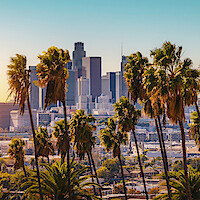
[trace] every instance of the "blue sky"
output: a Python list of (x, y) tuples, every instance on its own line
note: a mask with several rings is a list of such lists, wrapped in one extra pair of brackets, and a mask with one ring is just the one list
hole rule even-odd
[(53, 45), (60, 48), (69, 49), (70, 53), (73, 51), (74, 42), (80, 41), (85, 43), (85, 48), (87, 56), (102, 56), (102, 71), (104, 75), (106, 71), (116, 71), (120, 69), (121, 44), (123, 44), (123, 53), (127, 55), (140, 50), (145, 56), (149, 56), (149, 51), (156, 47), (160, 47), (165, 40), (170, 41), (183, 46), (183, 57), (190, 57), (193, 61), (196, 68), (200, 63), (200, 11), (200, 1), (196, 0), (187, 1), (183, 0), (167, 0), (163, 1), (159, 0), (103, 0), (99, 1), (95, 0), (27, 0), (0, 0), (0, 96), (0, 102), (6, 100), (8, 87), (7, 82), (6, 70), (9, 63), (9, 58), (13, 56), (17, 53), (26, 55), (28, 60), (28, 65), (36, 65), (38, 62), (37, 55), (49, 47)]

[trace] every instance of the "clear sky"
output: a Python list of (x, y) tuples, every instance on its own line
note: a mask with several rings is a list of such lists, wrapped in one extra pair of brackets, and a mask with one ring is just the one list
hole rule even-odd
[(8, 95), (8, 91), (7, 77), (6, 73), (10, 58), (17, 53), (26, 55), (28, 60), (28, 65), (36, 65), (38, 62), (37, 55), (52, 45), (69, 50), (71, 55), (74, 46), (74, 42), (84, 42), (87, 56), (102, 56), (102, 71), (104, 75), (108, 71), (116, 71), (120, 69), (121, 45), (123, 43), (123, 54), (128, 55), (137, 51), (141, 51), (144, 55), (149, 57), (149, 53), (153, 48), (161, 46), (164, 41), (170, 41), (183, 46), (183, 57), (189, 57), (193, 60), (195, 68), (199, 66), (200, 62), (200, 0), (155, 0), (109, 0), (0, 0), (0, 102), (5, 101)]

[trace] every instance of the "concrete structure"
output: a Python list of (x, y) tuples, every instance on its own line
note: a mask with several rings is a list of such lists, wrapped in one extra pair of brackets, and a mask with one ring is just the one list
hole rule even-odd
[(36, 70), (36, 66), (29, 66), (29, 70), (31, 70), (30, 75), (30, 83), (31, 81), (30, 90), (30, 100), (31, 108), (34, 109), (39, 109), (39, 87), (36, 86), (34, 82), (35, 81), (39, 80), (38, 79), (37, 73)]
[(106, 75), (102, 76), (101, 83), (102, 91), (101, 93), (106, 95), (110, 95), (111, 92), (111, 102), (114, 103), (116, 102), (116, 72), (107, 72)]
[(124, 69), (125, 63), (126, 65), (128, 61), (127, 60), (126, 56), (122, 56), (121, 67), (122, 81), (122, 96), (126, 96), (127, 97), (128, 96), (128, 92), (127, 85), (125, 81), (124, 74)]
[(83, 67), (86, 71), (86, 78), (89, 79), (89, 95), (93, 96), (92, 97), (92, 101), (94, 102), (96, 97), (100, 96), (101, 94), (101, 57), (84, 57), (86, 58), (82, 58), (82, 63)]
[(79, 79), (82, 75), (82, 58), (85, 57), (86, 57), (86, 51), (84, 51), (84, 43), (80, 42), (76, 42), (78, 43), (74, 43), (73, 59), (73, 67), (71, 67), (75, 70), (76, 68), (78, 71), (78, 77)]
[(71, 106), (75, 105), (75, 98), (76, 100), (75, 96), (76, 98), (75, 92), (76, 94), (76, 86), (75, 82), (76, 84), (75, 70), (68, 69), (69, 74), (69, 78), (67, 80), (68, 89), (67, 87), (68, 92), (67, 90), (66, 95), (66, 105)]
[(97, 102), (95, 102), (95, 109), (92, 110), (92, 114), (95, 115), (107, 116), (114, 115), (113, 105), (110, 101), (110, 97), (103, 94), (100, 97), (99, 95)]
[(94, 108), (94, 103), (92, 103), (92, 98), (90, 94), (89, 96), (89, 79), (82, 77), (81, 77), (77, 79), (77, 109), (82, 109), (86, 111), (87, 112)]
[(13, 107), (13, 103), (0, 103), (0, 128), (5, 129), (9, 129), (10, 125), (10, 111), (13, 110), (18, 110), (18, 105), (14, 105)]
[(122, 73), (123, 72), (119, 71), (117, 72), (116, 73), (116, 103), (119, 99), (120, 98), (122, 97)]
[[(27, 131), (31, 129), (30, 119), (28, 110), (25, 110), (24, 114), (22, 115), (24, 116), (21, 116), (19, 111), (17, 110), (12, 110), (10, 113), (10, 131)], [(37, 112), (36, 110), (32, 110), (32, 113), (34, 125), (36, 128), (37, 124)]]

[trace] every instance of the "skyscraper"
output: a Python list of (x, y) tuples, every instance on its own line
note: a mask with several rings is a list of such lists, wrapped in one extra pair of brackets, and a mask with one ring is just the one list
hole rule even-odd
[(122, 73), (123, 72), (119, 71), (117, 72), (116, 73), (116, 103), (119, 99), (120, 97), (121, 99), (122, 93)]
[(126, 96), (127, 97), (128, 96), (128, 92), (127, 85), (125, 81), (124, 75), (124, 71), (125, 63), (126, 65), (128, 61), (127, 60), (126, 56), (122, 56), (121, 67), (122, 81), (122, 96)]
[(89, 95), (93, 96), (92, 97), (92, 101), (94, 102), (96, 97), (100, 96), (101, 94), (101, 57), (84, 57), (86, 58), (82, 58), (82, 61), (83, 69), (87, 70), (86, 71), (86, 78), (90, 79), (89, 80)]
[(30, 80), (31, 84), (30, 89), (30, 100), (31, 108), (34, 109), (38, 109), (39, 107), (39, 87), (37, 87), (34, 83), (34, 81), (38, 80), (38, 78), (36, 70), (36, 66), (29, 66), (29, 70), (31, 70), (30, 75)]
[(75, 70), (68, 69), (69, 74), (69, 78), (67, 80), (67, 84), (68, 86), (65, 99), (66, 99), (66, 105), (71, 106), (75, 105), (75, 80), (76, 82), (75, 77)]
[[(109, 96), (112, 101), (112, 103), (115, 103), (116, 101), (116, 72), (107, 72), (107, 74), (103, 76), (102, 77), (101, 83), (102, 85), (102, 94), (107, 95)], [(111, 98), (110, 95), (110, 91), (111, 93)]]
[(73, 69), (76, 70), (77, 68), (78, 72), (78, 77), (79, 79), (82, 75), (82, 58), (85, 57), (86, 57), (86, 51), (84, 51), (84, 43), (80, 42), (78, 42), (73, 45), (75, 45), (73, 53)]

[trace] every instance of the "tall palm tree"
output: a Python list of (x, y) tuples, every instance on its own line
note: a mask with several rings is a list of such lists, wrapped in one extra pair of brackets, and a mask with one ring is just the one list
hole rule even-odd
[[(70, 188), (70, 169), (69, 165), (70, 159), (70, 139), (68, 135), (67, 127), (67, 123), (66, 102), (65, 98), (67, 87), (67, 82), (66, 84), (67, 79), (69, 76), (68, 71), (65, 67), (66, 63), (70, 60), (70, 58), (68, 50), (58, 49), (57, 47), (51, 46), (47, 51), (46, 53), (44, 50), (43, 54), (38, 56), (40, 60), (40, 62), (37, 66), (38, 77), (39, 79), (36, 83), (37, 85), (42, 87), (46, 87), (46, 91), (44, 109), (45, 109), (53, 103), (57, 103), (57, 101), (58, 101), (62, 102), (63, 106), (64, 115), (65, 131), (67, 142), (67, 153), (68, 173), (68, 183)], [(69, 196), (71, 192), (69, 187)]]
[[(66, 163), (61, 164), (60, 162), (57, 162), (52, 165), (47, 164), (43, 164), (46, 170), (42, 172), (41, 171), (41, 176), (42, 190), (44, 194), (47, 199), (58, 200), (68, 200), (69, 198), (68, 174)], [(93, 199), (100, 199), (95, 196), (96, 195), (92, 195), (85, 189), (89, 186), (93, 186), (94, 185), (100, 187), (99, 185), (95, 183), (87, 182), (87, 180), (92, 177), (90, 176), (80, 176), (89, 168), (85, 167), (81, 169), (79, 169), (75, 170), (72, 166), (73, 166), (73, 160), (70, 164), (70, 179), (71, 195), (71, 199), (75, 200), (84, 199), (92, 200)], [(26, 182), (22, 184), (22, 188), (26, 186), (28, 186), (28, 187), (25, 191), (22, 197), (22, 199), (26, 199), (27, 197), (36, 196), (37, 196), (37, 188), (35, 182), (35, 176), (31, 176)]]
[[(56, 139), (57, 139), (56, 145), (58, 149), (58, 154), (61, 154), (61, 164), (63, 164), (67, 153), (68, 147), (67, 135), (65, 133), (65, 125), (64, 120), (59, 120), (61, 121), (56, 122), (56, 124), (54, 128), (53, 134)], [(69, 137), (69, 132), (68, 135)]]
[(25, 103), (27, 102), (30, 119), (31, 127), (34, 140), (35, 158), (36, 162), (37, 176), (40, 194), (41, 200), (43, 200), (43, 196), (42, 196), (40, 180), (39, 171), (37, 151), (35, 135), (35, 131), (33, 121), (29, 97), (29, 90), (30, 86), (29, 73), (30, 71), (26, 69), (26, 61), (27, 63), (26, 56), (16, 54), (16, 57), (11, 57), (10, 65), (8, 65), (8, 73), (7, 71), (10, 94), (9, 96), (15, 95), (14, 96), (14, 104), (19, 104), (20, 114), (23, 115), (25, 108)]
[(41, 157), (46, 157), (48, 161), (49, 164), (49, 155), (53, 155), (54, 151), (54, 150), (51, 140), (50, 142), (51, 138), (49, 136), (46, 128), (39, 127), (38, 132), (36, 129), (36, 139), (37, 149), (37, 153), (38, 157), (43, 156)]
[(118, 102), (114, 104), (115, 117), (117, 120), (118, 130), (123, 133), (128, 133), (126, 132), (132, 131), (134, 138), (137, 154), (138, 159), (141, 172), (143, 180), (145, 195), (146, 195), (146, 199), (148, 199), (148, 192), (147, 192), (145, 180), (142, 165), (139, 150), (136, 136), (135, 131), (135, 127), (141, 115), (141, 111), (139, 110), (135, 110), (135, 108), (126, 97), (122, 97)]
[(184, 80), (185, 71), (183, 70), (183, 66), (184, 62), (181, 61), (181, 57), (182, 47), (176, 47), (175, 43), (173, 46), (170, 42), (165, 42), (161, 48), (152, 50), (151, 53), (152, 57), (153, 55), (153, 62), (160, 70), (164, 70), (165, 73), (167, 77), (165, 84), (167, 89), (167, 102), (166, 100), (167, 108), (167, 115), (170, 120), (174, 123), (179, 123), (182, 139), (183, 162), (185, 177), (187, 185), (187, 193), (189, 200), (191, 200), (192, 199), (187, 170), (187, 159), (186, 154), (185, 135), (183, 123), (185, 118), (184, 107), (184, 102), (189, 102), (185, 99), (190, 97), (191, 96), (184, 95), (185, 85), (186, 87)]
[[(92, 123), (96, 120), (95, 119), (91, 114), (87, 115), (84, 112), (84, 110), (77, 110), (74, 114), (69, 123), (71, 133), (72, 137), (72, 141), (74, 142), (75, 149), (77, 154), (81, 161), (83, 158), (84, 160), (85, 154), (87, 154), (91, 172), (92, 175), (92, 172), (93, 174), (91, 165), (92, 163), (95, 174), (98, 185), (99, 183), (95, 165), (92, 154), (92, 150), (95, 145), (95, 138), (93, 135), (93, 131), (96, 130), (96, 126), (91, 124)], [(102, 197), (101, 188), (100, 190), (100, 195), (102, 199)], [(95, 194), (95, 190), (94, 188), (94, 192)]]
[(163, 160), (163, 163), (165, 174), (167, 186), (169, 198), (171, 200), (171, 194), (169, 182), (168, 171), (168, 164), (166, 150), (164, 140), (160, 118), (160, 115), (165, 115), (165, 101), (163, 101), (163, 100), (167, 93), (167, 91), (165, 87), (165, 82), (166, 78), (165, 73), (161, 70), (157, 70), (152, 66), (147, 66), (143, 74), (143, 85), (146, 92), (146, 98), (145, 96), (142, 102), (143, 102), (143, 110), (146, 115), (154, 119), (158, 136), (161, 152)]
[(127, 195), (125, 183), (124, 176), (123, 168), (122, 164), (121, 155), (121, 145), (126, 145), (127, 139), (128, 141), (127, 132), (123, 131), (116, 130), (117, 126), (114, 118), (109, 118), (107, 122), (105, 122), (106, 127), (100, 131), (100, 138), (102, 141), (103, 145), (104, 145), (107, 152), (112, 151), (113, 155), (114, 158), (118, 158), (120, 164), (122, 177), (123, 182), (123, 186), (125, 197), (126, 200), (127, 200)]
[[(128, 95), (133, 102), (135, 104), (138, 100), (143, 101), (146, 95), (146, 91), (144, 90), (143, 83), (143, 74), (145, 70), (146, 67), (149, 66), (149, 63), (147, 58), (142, 56), (143, 55), (139, 52), (135, 52), (137, 53), (132, 54), (129, 56), (128, 57), (128, 62), (125, 66), (124, 70), (124, 74), (128, 89)], [(145, 188), (145, 180), (144, 175), (141, 170), (142, 177), (143, 175), (144, 186)], [(134, 141), (137, 141), (137, 138), (135, 137), (136, 140)]]
[(15, 138), (16, 139), (12, 139), (10, 145), (9, 143), (10, 148), (8, 149), (8, 153), (13, 160), (14, 158), (14, 170), (20, 169), (22, 166), (24, 173), (25, 177), (27, 177), (26, 171), (25, 168), (24, 160), (25, 152), (23, 148), (24, 148), (25, 144), (24, 140), (19, 139)]

